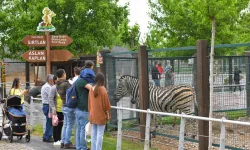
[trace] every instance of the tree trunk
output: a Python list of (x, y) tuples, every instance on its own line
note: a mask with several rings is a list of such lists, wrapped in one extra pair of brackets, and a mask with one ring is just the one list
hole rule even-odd
[[(213, 116), (213, 86), (214, 82), (213, 79), (213, 74), (214, 70), (213, 72), (214, 55), (214, 50), (215, 36), (215, 32), (216, 20), (217, 19), (213, 18), (212, 23), (212, 35), (211, 44), (210, 61), (210, 79), (209, 83), (210, 87), (210, 104), (209, 117), (212, 118)], [(213, 142), (212, 135), (212, 121), (209, 121), (209, 150), (212, 150), (212, 140)]]

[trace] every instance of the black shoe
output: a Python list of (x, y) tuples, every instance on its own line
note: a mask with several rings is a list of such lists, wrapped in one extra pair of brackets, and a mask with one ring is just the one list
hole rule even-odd
[(61, 148), (64, 148), (64, 143), (61, 143)]
[(68, 144), (64, 144), (64, 149), (76, 149), (76, 146), (70, 143)]
[(45, 139), (43, 139), (43, 142), (51, 143), (54, 142), (53, 138), (51, 138), (47, 140)]

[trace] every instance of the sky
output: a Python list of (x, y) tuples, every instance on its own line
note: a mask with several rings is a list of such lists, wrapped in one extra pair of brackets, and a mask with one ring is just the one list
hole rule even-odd
[(148, 13), (149, 8), (147, 4), (147, 0), (120, 0), (119, 3), (120, 5), (124, 5), (125, 3), (130, 2), (129, 11), (130, 9), (130, 14), (129, 18), (130, 22), (129, 25), (135, 25), (133, 24), (138, 23), (140, 25), (141, 39), (143, 41), (144, 41), (146, 37), (146, 33), (148, 32), (148, 23), (150, 20), (150, 18), (147, 13)]

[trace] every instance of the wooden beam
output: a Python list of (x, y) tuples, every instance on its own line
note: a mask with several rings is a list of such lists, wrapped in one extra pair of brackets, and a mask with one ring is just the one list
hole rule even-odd
[[(146, 48), (146, 46), (139, 46), (138, 57), (139, 75), (139, 99), (140, 109), (147, 110), (149, 107), (149, 85), (148, 68), (148, 52)], [(144, 140), (145, 138), (145, 134), (146, 118), (146, 114), (144, 113), (140, 113), (140, 136), (141, 140)]]
[[(204, 117), (209, 117), (209, 106), (210, 102), (209, 93), (209, 68), (208, 49), (208, 45), (206, 40), (198, 40), (197, 43), (197, 86), (199, 90), (197, 94), (198, 110), (198, 115)], [(198, 120), (199, 124), (198, 128), (199, 134), (199, 150), (208, 150), (208, 144), (209, 138), (208, 140), (209, 130), (209, 123), (208, 121)]]

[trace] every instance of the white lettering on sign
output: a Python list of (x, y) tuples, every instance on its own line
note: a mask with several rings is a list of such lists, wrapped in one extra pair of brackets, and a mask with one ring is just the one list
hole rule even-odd
[(45, 40), (28, 40), (28, 44), (42, 44), (40, 45), (44, 44), (42, 45), (46, 44), (46, 41)]
[(30, 50), (29, 55), (45, 55), (44, 51), (31, 51)]
[(45, 56), (29, 56), (29, 60), (38, 61), (36, 60), (43, 61), (43, 60), (46, 61), (46, 60)]
[(63, 35), (52, 35), (51, 38), (51, 43), (56, 44), (66, 44), (67, 42), (67, 36)]
[(39, 39), (43, 39), (45, 37), (43, 36), (35, 35), (37, 36), (31, 36), (31, 38)]

